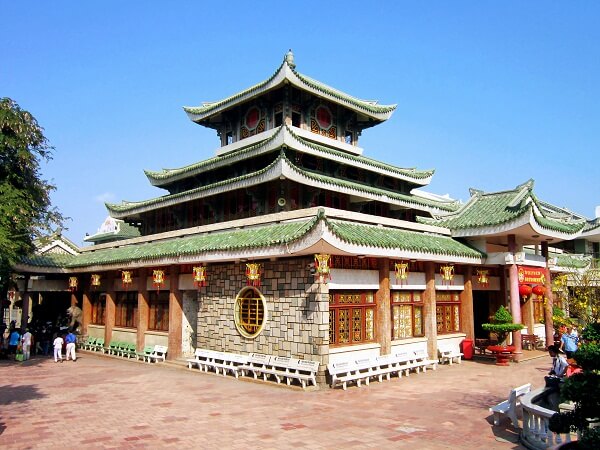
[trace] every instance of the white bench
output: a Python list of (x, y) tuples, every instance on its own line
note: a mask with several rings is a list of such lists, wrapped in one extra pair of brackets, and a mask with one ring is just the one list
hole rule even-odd
[(222, 373), (223, 377), (230, 371), (237, 379), (240, 372), (240, 367), (246, 364), (248, 360), (248, 356), (232, 353), (222, 352), (197, 348), (193, 359), (187, 359), (188, 366), (189, 370), (196, 366), (202, 371), (207, 372), (211, 369), (214, 369), (217, 374)]
[(369, 381), (372, 374), (372, 367), (371, 360), (368, 358), (355, 361), (342, 361), (328, 364), (328, 370), (331, 377), (331, 387), (334, 388), (338, 383), (342, 384), (343, 389), (346, 390), (349, 382), (355, 381), (360, 388), (363, 380), (367, 386), (369, 385)]
[(413, 365), (414, 365), (418, 373), (421, 369), (424, 373), (429, 368), (433, 370), (437, 370), (438, 360), (430, 359), (428, 354), (426, 350), (421, 349), (419, 350), (415, 350), (414, 353)]
[(246, 375), (247, 371), (253, 374), (254, 379), (258, 379), (258, 375), (262, 375), (266, 382), (267, 377), (263, 375), (263, 370), (265, 370), (270, 363), (273, 356), (259, 353), (251, 353), (248, 357), (246, 364), (241, 365), (239, 369), (241, 370), (242, 375)]
[(316, 376), (319, 365), (318, 361), (303, 360), (280, 356), (274, 356), (256, 353), (254, 353), (247, 357), (247, 362), (240, 367), (241, 373), (251, 372), (254, 378), (258, 380), (258, 376), (262, 376), (264, 381), (268, 380), (270, 376), (273, 376), (278, 384), (285, 380), (287, 385), (291, 385), (291, 381), (296, 380), (301, 384), (302, 388), (306, 388), (307, 383), (311, 382), (316, 387)]
[(510, 391), (508, 399), (488, 409), (494, 414), (494, 425), (499, 426), (500, 416), (505, 415), (511, 420), (513, 427), (518, 428), (518, 413), (520, 412), (521, 406), (520, 397), (530, 392), (531, 388), (531, 384), (529, 383), (513, 389)]
[(461, 353), (459, 348), (457, 344), (449, 342), (443, 341), (438, 341), (438, 348), (439, 362), (443, 364), (443, 363), (447, 362), (450, 366), (455, 362), (460, 364), (462, 360), (463, 353)]
[(149, 363), (154, 362), (162, 361), (164, 362), (166, 358), (167, 350), (167, 346), (155, 345), (153, 351), (149, 354), (144, 355), (144, 360)]

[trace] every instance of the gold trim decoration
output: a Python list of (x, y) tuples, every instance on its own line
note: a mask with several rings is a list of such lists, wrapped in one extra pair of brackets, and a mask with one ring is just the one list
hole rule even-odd
[(316, 274), (319, 278), (319, 283), (327, 283), (331, 278), (330, 270), (331, 268), (330, 259), (331, 261), (331, 256), (328, 254), (315, 254), (315, 262)]
[(489, 285), (489, 270), (477, 270), (478, 282), (481, 286), (488, 287)]
[(401, 286), (408, 278), (409, 272), (409, 263), (406, 263), (403, 261), (399, 263), (395, 263), (394, 268), (395, 266), (395, 273), (396, 279), (400, 282)]
[(122, 273), (122, 284), (125, 289), (126, 291), (132, 282), (132, 273), (131, 271), (123, 270)]
[(455, 266), (451, 265), (440, 266), (440, 272), (442, 279), (443, 284), (453, 284), (454, 272), (454, 267)]
[(205, 266), (194, 266), (193, 269), (193, 281), (197, 288), (204, 287), (207, 285), (207, 279), (206, 281), (207, 271), (207, 267)]
[(153, 283), (157, 290), (158, 291), (160, 291), (160, 288), (164, 286), (165, 280), (165, 271), (160, 269), (155, 269), (157, 270), (153, 270)]
[(100, 286), (101, 282), (101, 278), (100, 274), (91, 274), (91, 286), (96, 289), (96, 288)]
[(260, 287), (261, 281), (261, 271), (262, 265), (258, 263), (246, 263), (246, 269), (247, 285), (249, 286)]
[(78, 278), (76, 277), (69, 277), (68, 283), (70, 291), (73, 292), (77, 291), (78, 287)]

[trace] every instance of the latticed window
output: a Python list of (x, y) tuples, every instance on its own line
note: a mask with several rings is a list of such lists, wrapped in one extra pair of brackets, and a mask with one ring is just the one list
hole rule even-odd
[(451, 333), (460, 331), (460, 298), (458, 293), (438, 292), (436, 294), (436, 321), (438, 334)]
[(90, 299), (91, 303), (91, 324), (100, 325), (105, 325), (105, 316), (106, 298), (106, 294), (97, 292), (93, 292)]
[(423, 320), (423, 306), (422, 297), (420, 292), (404, 291), (394, 291), (392, 294), (392, 312), (391, 316), (392, 320), (392, 339), (395, 340), (404, 338), (422, 336), (424, 335)]
[(255, 287), (247, 287), (238, 294), (235, 305), (235, 323), (238, 330), (244, 337), (256, 337), (262, 330), (266, 321), (266, 301), (260, 292)]
[(537, 323), (543, 323), (544, 321), (544, 304), (543, 300), (539, 298), (535, 298), (533, 301), (534, 315), (534, 322)]
[(117, 292), (116, 312), (115, 321), (115, 326), (120, 327), (137, 328), (137, 311), (138, 302), (137, 297), (138, 293), (135, 291)]
[(149, 305), (148, 328), (149, 330), (168, 331), (169, 327), (169, 291), (162, 291), (158, 292), (152, 291), (149, 294)]
[(375, 313), (374, 292), (365, 292), (351, 291), (349, 292), (338, 292), (330, 294), (329, 319), (329, 331), (330, 345), (349, 345), (375, 341)]

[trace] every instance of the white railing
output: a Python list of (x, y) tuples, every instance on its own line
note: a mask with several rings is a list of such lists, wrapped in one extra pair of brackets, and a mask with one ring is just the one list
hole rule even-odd
[(521, 441), (527, 448), (537, 450), (543, 450), (553, 446), (572, 441), (569, 433), (564, 434), (555, 433), (550, 430), (548, 426), (550, 417), (556, 413), (556, 411), (542, 407), (537, 404), (546, 398), (551, 391), (545, 388), (539, 388), (521, 397), (521, 401), (523, 417), (523, 427), (521, 433)]

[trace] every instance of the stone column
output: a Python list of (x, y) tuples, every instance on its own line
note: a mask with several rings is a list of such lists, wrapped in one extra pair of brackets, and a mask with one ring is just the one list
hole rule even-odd
[(91, 322), (92, 310), (92, 306), (91, 302), (90, 293), (87, 288), (83, 290), (82, 301), (82, 319), (81, 330), (82, 336), (88, 336), (88, 327)]
[(111, 341), (112, 337), (112, 332), (115, 324), (116, 304), (116, 292), (114, 286), (114, 273), (110, 272), (107, 276), (107, 290), (106, 295), (105, 318), (105, 345), (108, 346)]
[(31, 299), (29, 291), (29, 284), (30, 276), (25, 274), (24, 287), (22, 297), (22, 301), (21, 324), (21, 329), (25, 329), (28, 325), (30, 309), (31, 305)]
[(427, 337), (427, 348), (430, 358), (437, 359), (437, 331), (436, 308), (435, 274), (435, 263), (427, 261), (425, 264), (426, 288), (423, 296), (424, 308), (423, 316), (425, 336)]
[(138, 288), (138, 307), (137, 312), (138, 314), (136, 343), (137, 351), (143, 351), (145, 344), (145, 333), (148, 329), (149, 311), (149, 299), (147, 287), (147, 269), (142, 268), (139, 269)]
[[(508, 250), (512, 255), (513, 261), (509, 268), (510, 300), (510, 310), (514, 323), (522, 323), (521, 312), (519, 289), (518, 272), (518, 268), (514, 261), (515, 255), (517, 248), (515, 235), (508, 235)], [(515, 353), (513, 356), (513, 361), (518, 362), (522, 352), (521, 331), (514, 331), (512, 334), (513, 345), (515, 346)]]
[(472, 266), (467, 266), (464, 275), (464, 289), (460, 294), (460, 302), (461, 306), (460, 311), (460, 319), (461, 329), (466, 335), (466, 339), (475, 340), (474, 327), (473, 296), (472, 283), (473, 270)]
[(170, 266), (170, 283), (169, 306), (169, 324), (167, 360), (175, 360), (181, 355), (182, 349), (182, 331), (183, 309), (183, 298), (182, 291), (179, 290), (179, 285), (178, 281), (179, 275), (179, 266)]
[(544, 285), (546, 290), (545, 294), (546, 300), (544, 304), (544, 315), (545, 325), (546, 343), (546, 347), (554, 344), (554, 329), (552, 316), (553, 314), (553, 301), (552, 282), (548, 262), (548, 241), (542, 241), (542, 254), (546, 261), (546, 268), (545, 281)]
[(379, 288), (375, 295), (376, 307), (376, 340), (381, 345), (380, 354), (385, 355), (391, 353), (391, 307), (390, 290), (389, 267), (389, 259), (382, 257), (379, 261)]

